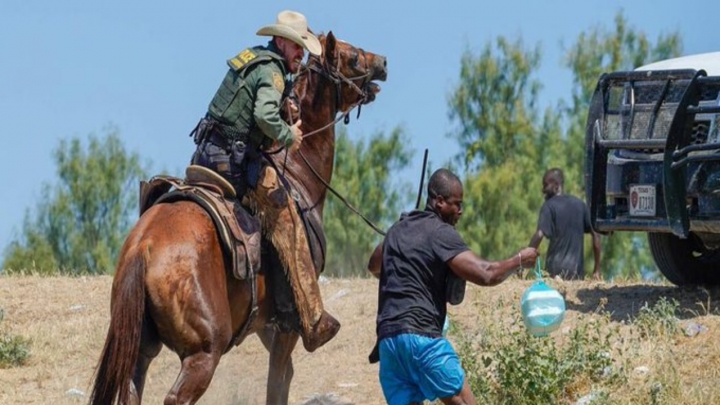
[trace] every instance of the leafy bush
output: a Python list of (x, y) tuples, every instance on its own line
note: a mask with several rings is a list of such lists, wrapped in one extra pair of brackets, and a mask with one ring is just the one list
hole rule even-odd
[[(0, 368), (7, 368), (24, 365), (30, 354), (29, 348), (30, 341), (19, 336), (12, 335), (0, 328)], [(0, 324), (3, 319), (3, 313), (0, 309)]]
[(53, 155), (58, 178), (55, 184), (46, 183), (35, 209), (26, 211), (21, 232), (4, 250), (4, 259), (0, 265), (8, 275), (23, 271), (38, 274), (54, 273), (58, 269), (63, 274), (104, 274), (111, 273), (124, 240), (136, 219), (138, 195), (138, 180), (147, 178), (138, 154), (126, 150), (118, 130), (110, 127), (102, 138), (91, 134), (86, 142), (76, 137), (69, 140), (61, 140)]
[[(522, 321), (517, 317), (512, 325), (486, 328), (480, 334), (460, 336), (458, 350), (473, 391), (481, 403), (527, 405), (559, 403), (563, 400), (575, 400), (579, 392), (587, 392), (593, 383), (605, 378), (607, 384), (624, 378), (621, 373), (614, 372), (611, 340), (616, 331), (609, 327), (609, 319), (603, 317), (599, 319), (581, 319), (577, 327), (557, 340), (553, 336), (540, 338), (532, 336), (522, 326)], [(604, 402), (605, 396), (599, 393), (594, 403)]]
[(642, 337), (654, 337), (670, 335), (674, 335), (680, 331), (679, 321), (676, 314), (679, 304), (677, 300), (673, 299), (669, 300), (665, 297), (661, 297), (651, 308), (647, 302), (640, 309), (638, 315), (633, 322), (637, 327)]

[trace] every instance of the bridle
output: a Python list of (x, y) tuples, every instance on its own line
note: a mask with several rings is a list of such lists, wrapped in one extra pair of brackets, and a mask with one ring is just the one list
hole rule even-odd
[[(365, 65), (364, 74), (352, 77), (345, 76), (340, 70), (338, 66), (330, 66), (326, 63), (321, 62), (319, 58), (311, 55), (308, 60), (308, 64), (303, 66), (297, 75), (306, 74), (311, 71), (318, 74), (335, 85), (335, 109), (337, 110), (341, 104), (342, 85), (346, 85), (358, 94), (358, 100), (352, 103), (349, 108), (329, 123), (304, 135), (303, 139), (321, 132), (336, 124), (343, 118), (345, 124), (349, 124), (349, 114), (354, 108), (358, 108), (357, 119), (360, 115), (361, 105), (371, 101), (370, 94), (366, 88), (371, 81), (371, 72), (369, 68), (365, 51), (358, 47), (362, 54)], [(319, 181), (349, 209), (380, 235), (385, 236), (385, 232), (364, 215), (351, 204), (321, 176), (299, 148), (297, 153), (313, 174)], [(298, 113), (302, 116), (300, 103), (296, 102)], [(359, 80), (363, 80), (359, 87), (355, 82)], [(293, 90), (291, 97), (297, 97)]]
[[(349, 123), (350, 116), (350, 112), (357, 107), (358, 111), (356, 119), (359, 119), (362, 105), (372, 101), (371, 94), (366, 88), (371, 81), (371, 72), (369, 68), (365, 51), (361, 48), (357, 49), (362, 53), (364, 64), (364, 74), (356, 76), (350, 77), (345, 76), (340, 70), (338, 66), (329, 66), (326, 62), (320, 61), (319, 57), (313, 55), (309, 55), (307, 64), (302, 65), (299, 72), (297, 73), (298, 77), (307, 74), (311, 71), (318, 74), (335, 85), (335, 108), (337, 110), (341, 103), (342, 85), (345, 84), (358, 94), (358, 99), (350, 105), (348, 109), (340, 114), (328, 123), (310, 132), (303, 134), (303, 139), (321, 132), (335, 125), (342, 119), (346, 125)], [(298, 96), (293, 88), (285, 100), (293, 100), (298, 109), (299, 116), (302, 116), (301, 104)], [(268, 154), (275, 154), (286, 148), (283, 146), (275, 150), (266, 152)], [(362, 79), (362, 83), (359, 87), (354, 81)], [(292, 120), (292, 113), (289, 118)]]
[[(357, 118), (359, 118), (362, 104), (365, 104), (371, 100), (371, 93), (366, 89), (371, 80), (371, 71), (368, 64), (368, 59), (365, 52), (362, 48), (358, 48), (364, 62), (364, 73), (357, 76), (349, 77), (345, 76), (339, 69), (339, 58), (336, 58), (337, 62), (335, 66), (328, 65), (327, 60), (322, 61), (316, 56), (310, 55), (308, 61), (299, 74), (306, 74), (307, 71), (312, 71), (318, 74), (335, 85), (335, 108), (338, 109), (341, 104), (342, 86), (346, 85), (358, 94), (358, 98), (350, 107), (331, 122), (309, 133), (303, 135), (304, 138), (323, 131), (343, 119), (345, 124), (349, 123), (349, 115), (352, 110), (357, 107), (358, 111)], [(355, 82), (359, 80), (363, 80), (359, 86)]]

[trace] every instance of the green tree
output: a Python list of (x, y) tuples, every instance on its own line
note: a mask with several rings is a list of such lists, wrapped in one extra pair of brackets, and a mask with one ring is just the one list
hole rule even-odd
[(537, 97), (541, 88), (540, 82), (532, 77), (532, 73), (538, 68), (541, 57), (540, 47), (529, 50), (523, 49), (522, 39), (512, 43), (500, 36), (495, 43), (495, 51), (489, 42), (478, 57), (467, 49), (461, 59), (460, 82), (449, 98), (449, 119), (459, 125), (459, 130), (451, 136), (457, 139), (463, 152), (462, 158), (468, 170), (477, 170), (486, 165), (492, 167), (499, 166), (514, 159), (516, 152), (532, 153), (528, 141), (534, 137), (537, 118)]
[(88, 147), (84, 147), (80, 139), (62, 140), (53, 155), (57, 169), (58, 181), (55, 185), (45, 184), (33, 217), (26, 211), (20, 238), (13, 240), (5, 250), (5, 258), (2, 268), (9, 272), (29, 270), (45, 273), (60, 271), (67, 274), (86, 273), (112, 273), (118, 253), (131, 225), (138, 201), (137, 186), (140, 179), (146, 176), (138, 155), (125, 150), (116, 128), (109, 128), (104, 137), (89, 135)]
[(488, 42), (478, 57), (468, 50), (462, 56), (459, 83), (449, 98), (449, 118), (460, 127), (452, 136), (456, 138), (464, 151), (460, 157), (466, 168), (464, 199), (466, 203), (462, 219), (457, 226), (473, 250), (488, 258), (502, 258), (515, 252), (518, 247), (526, 245), (534, 229), (542, 197), (538, 177), (539, 167), (554, 156), (561, 156), (561, 152), (551, 148), (561, 144), (560, 120), (558, 114), (549, 109), (542, 115), (538, 107), (538, 95), (543, 86), (534, 75), (539, 66), (542, 54), (539, 46), (526, 50), (521, 38), (512, 43), (501, 36), (492, 43)]
[[(393, 129), (388, 135), (378, 132), (371, 136), (367, 144), (363, 139), (353, 143), (345, 129), (341, 127), (336, 142), (336, 150), (332, 183), (333, 187), (364, 215), (384, 230), (399, 216), (399, 210), (410, 201), (410, 185), (397, 180), (396, 173), (407, 167), (413, 154), (403, 130), (399, 128)], [(371, 251), (382, 238), (358, 216), (350, 210), (335, 196), (329, 194), (324, 211), (324, 226), (327, 242), (327, 255), (326, 274), (339, 277), (367, 275), (366, 267)]]
[(571, 70), (573, 75), (573, 88), (569, 106), (566, 110), (569, 126), (567, 133), (570, 162), (576, 162), (575, 167), (581, 168), (584, 159), (585, 125), (590, 102), (599, 77), (602, 73), (623, 70), (631, 70), (648, 63), (681, 55), (682, 41), (678, 32), (667, 35), (660, 35), (654, 46), (644, 33), (629, 26), (628, 22), (620, 11), (615, 17), (613, 29), (608, 30), (601, 26), (597, 26), (579, 35), (575, 43), (566, 51), (565, 66)]
[[(678, 34), (660, 36), (654, 45), (642, 32), (629, 27), (621, 12), (617, 14), (612, 30), (597, 27), (582, 33), (567, 51), (565, 66), (573, 72), (573, 87), (569, 102), (562, 100), (541, 112), (537, 104), (543, 86), (535, 76), (543, 56), (539, 47), (526, 48), (521, 39), (512, 42), (502, 37), (487, 43), (478, 56), (467, 50), (462, 56), (459, 83), (449, 97), (449, 117), (458, 127), (450, 136), (457, 140), (463, 151), (458, 157), (465, 165), (465, 199), (467, 203), (459, 228), (472, 248), (491, 258), (505, 257), (527, 243), (536, 226), (539, 209), (542, 203), (541, 176), (550, 167), (561, 167), (565, 173), (565, 192), (584, 198), (585, 123), (590, 100), (601, 72), (629, 69), (657, 60), (679, 55), (682, 42)], [(644, 235), (635, 233), (617, 233), (603, 239), (603, 270), (606, 275), (638, 276), (640, 269), (651, 267), (652, 263)], [(590, 243), (586, 243), (586, 265), (589, 269), (593, 262)]]
[[(567, 50), (565, 65), (572, 70), (573, 78), (573, 89), (569, 105), (565, 112), (569, 124), (566, 135), (567, 141), (564, 155), (568, 156), (566, 170), (572, 177), (581, 178), (585, 156), (585, 128), (589, 105), (599, 77), (602, 73), (620, 70), (631, 70), (645, 64), (681, 55), (682, 39), (677, 32), (666, 35), (660, 35), (653, 45), (644, 33), (631, 27), (621, 12), (615, 16), (614, 25), (609, 31), (599, 26), (580, 34), (575, 43)], [(654, 268), (654, 264), (650, 256), (645, 234), (637, 232), (617, 232), (603, 239), (603, 269), (606, 276), (637, 277), (641, 269)]]

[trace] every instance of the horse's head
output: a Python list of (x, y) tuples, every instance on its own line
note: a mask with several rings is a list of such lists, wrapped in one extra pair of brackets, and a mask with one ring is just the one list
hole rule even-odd
[(372, 102), (381, 87), (374, 81), (385, 81), (387, 77), (387, 63), (385, 57), (364, 50), (344, 41), (337, 40), (332, 31), (325, 35), (320, 34), (319, 39), (324, 50), (320, 57), (311, 56), (308, 62), (308, 68), (323, 75), (327, 79), (336, 85), (336, 107), (338, 111), (347, 111), (355, 106)]

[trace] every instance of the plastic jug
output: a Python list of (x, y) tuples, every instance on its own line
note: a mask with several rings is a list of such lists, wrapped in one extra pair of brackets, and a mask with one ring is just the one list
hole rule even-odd
[(526, 289), (522, 297), (521, 304), (523, 322), (531, 334), (535, 336), (545, 336), (559, 328), (564, 318), (565, 312), (565, 303), (564, 299), (560, 293), (543, 282), (539, 258), (535, 270), (536, 276), (540, 279)]

